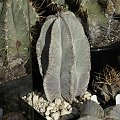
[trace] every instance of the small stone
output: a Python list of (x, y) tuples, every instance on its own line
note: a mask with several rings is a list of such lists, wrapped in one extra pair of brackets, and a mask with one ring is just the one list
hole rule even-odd
[(33, 101), (34, 103), (38, 101), (39, 99), (40, 98), (36, 95), (33, 96)]
[(46, 119), (49, 120), (53, 120), (50, 116), (46, 116)]
[(44, 100), (41, 96), (39, 99), (40, 102), (43, 102)]
[(91, 93), (87, 92), (86, 92), (84, 96), (84, 99), (90, 99), (91, 95)]
[(56, 106), (50, 111), (52, 112), (56, 112), (60, 109), (58, 108), (60, 107)]
[(59, 105), (57, 106), (61, 105), (61, 99), (55, 99), (55, 105)]
[(67, 106), (68, 111), (69, 110), (72, 108), (70, 104)]
[(115, 98), (116, 102), (116, 106), (118, 104), (120, 104), (120, 94), (117, 94)]
[(54, 103), (50, 103), (49, 106), (54, 107), (56, 105)]
[(72, 106), (69, 110), (70, 114), (72, 111)]
[(47, 111), (46, 110), (44, 105), (43, 107), (38, 110), (43, 113), (43, 112)]
[(61, 112), (61, 116), (68, 114), (70, 114), (70, 112), (66, 109), (62, 109)]
[(46, 111), (45, 114), (47, 116), (51, 115), (50, 114), (50, 111)]
[(32, 93), (28, 93), (27, 98), (27, 100), (31, 100), (32, 98)]
[(54, 120), (58, 120), (60, 117), (60, 112), (55, 112), (57, 113), (52, 113), (51, 116), (53, 119)]
[(32, 105), (32, 100), (29, 100), (28, 103), (31, 107)]
[(22, 98), (23, 100), (27, 100), (25, 99), (28, 97), (24, 96)]
[(51, 106), (48, 106), (47, 109), (47, 111), (49, 111), (53, 109), (55, 107)]
[(92, 95), (91, 97), (91, 101), (92, 100), (98, 104), (99, 104), (98, 99), (97, 101), (97, 96), (96, 95)]
[(63, 104), (64, 109), (65, 107), (66, 109), (69, 105), (69, 103), (65, 102)]

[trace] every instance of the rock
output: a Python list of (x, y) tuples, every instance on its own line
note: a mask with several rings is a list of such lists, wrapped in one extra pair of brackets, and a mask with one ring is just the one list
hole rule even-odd
[(44, 113), (46, 110), (44, 105), (43, 107), (39, 109), (40, 111), (40, 112)]
[(48, 106), (47, 109), (47, 111), (49, 111), (53, 109), (55, 107), (51, 106)]
[(116, 105), (119, 104), (120, 104), (120, 94), (116, 95), (115, 99), (116, 101)]
[(51, 116), (54, 120), (58, 120), (60, 117), (60, 112), (55, 112), (57, 113), (52, 113)]
[(98, 99), (97, 101), (97, 96), (96, 95), (92, 95), (91, 97), (91, 101), (92, 100), (97, 103), (99, 104)]
[(70, 104), (64, 101), (63, 106), (65, 108), (67, 108)]
[(55, 107), (55, 103), (50, 103), (49, 106), (54, 107)]
[(61, 105), (61, 99), (55, 99), (55, 105), (59, 105), (57, 106)]
[(90, 99), (91, 95), (91, 93), (87, 92), (86, 92), (84, 96), (84, 99)]
[(39, 96), (35, 95), (33, 97), (33, 101), (34, 103), (38, 101), (39, 100)]
[(59, 111), (59, 106), (55, 106), (51, 111), (51, 112), (55, 112)]
[(72, 108), (70, 104), (67, 106), (68, 111), (69, 110), (72, 110)]
[(49, 120), (53, 120), (50, 116), (46, 116), (46, 119)]
[(46, 116), (49, 116), (50, 115), (50, 111), (47, 110), (45, 113)]
[(61, 116), (65, 115), (66, 114), (70, 114), (72, 112), (70, 112), (66, 109), (62, 109), (61, 112)]

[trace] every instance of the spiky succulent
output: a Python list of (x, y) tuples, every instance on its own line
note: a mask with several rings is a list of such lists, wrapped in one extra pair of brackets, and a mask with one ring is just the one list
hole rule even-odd
[[(6, 0), (2, 2), (2, 9), (0, 5), (0, 9), (0, 44), (0, 52), (1, 56), (7, 56), (7, 60), (9, 60), (16, 56), (28, 56), (28, 51), (29, 43), (29, 30), (31, 26), (35, 24), (36, 18), (36, 14), (34, 10), (33, 11), (32, 6), (30, 3), (28, 8), (28, 2), (25, 0)], [(3, 54), (4, 53), (6, 54)]]
[[(35, 11), (32, 7), (32, 5), (28, 2), (30, 1), (22, 0), (4, 0), (0, 1), (0, 59), (2, 59), (3, 64), (2, 64), (3, 66), (1, 67), (2, 71), (5, 71), (4, 79), (6, 80), (15, 79), (24, 75), (23, 74), (26, 73), (25, 70), (24, 66), (29, 57), (30, 39), (30, 27), (34, 25), (37, 19)], [(11, 69), (15, 68), (14, 69), (14, 70)], [(18, 66), (20, 67), (15, 67)], [(18, 71), (20, 72), (17, 72)]]
[(67, 101), (71, 103), (76, 96), (81, 96), (86, 92), (88, 83), (89, 81), (90, 67), (91, 69), (90, 60), (90, 48), (89, 43), (86, 36), (85, 36), (83, 28), (80, 22), (79, 21), (72, 12), (68, 11), (66, 12), (62, 12), (56, 15), (52, 16), (48, 16), (48, 17), (43, 26), (42, 25), (41, 33), (36, 46), (38, 63), (39, 63), (40, 73), (42, 74), (44, 81), (43, 85), (44, 87), (45, 93), (48, 100), (52, 101), (56, 98), (63, 98)]
[(80, 117), (78, 120), (91, 120), (89, 119), (94, 120), (119, 120), (120, 116), (119, 111), (120, 113), (120, 105), (117, 105), (109, 107), (103, 110), (101, 106), (95, 102), (91, 100), (88, 100), (84, 102), (83, 103), (80, 108), (80, 114), (81, 112)]

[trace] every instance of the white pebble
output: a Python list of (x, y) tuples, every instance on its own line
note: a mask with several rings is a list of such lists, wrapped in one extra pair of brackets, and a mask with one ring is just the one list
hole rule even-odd
[(72, 106), (69, 110), (70, 114), (72, 111)]
[(47, 111), (49, 111), (53, 109), (55, 107), (51, 106), (48, 106), (47, 109)]
[(70, 104), (67, 106), (68, 111), (69, 110), (72, 108)]
[(91, 95), (91, 93), (87, 92), (86, 92), (84, 96), (85, 99), (90, 99)]
[(118, 94), (115, 98), (116, 102), (116, 106), (118, 104), (120, 104), (120, 94)]
[(58, 120), (60, 117), (60, 112), (55, 112), (57, 113), (52, 113), (51, 116), (54, 120)]
[(45, 100), (41, 97), (40, 96), (39, 101), (43, 102)]
[(26, 96), (23, 96), (22, 99), (25, 100), (26, 100)]
[(60, 109), (58, 108), (60, 107), (56, 106), (50, 111), (52, 112), (56, 112)]
[(33, 100), (34, 103), (38, 101), (39, 97), (36, 95), (34, 95)]
[(56, 105), (53, 103), (48, 104), (52, 107), (54, 107)]
[(91, 101), (92, 100), (97, 103), (99, 104), (98, 99), (97, 101), (97, 96), (96, 95), (92, 95), (91, 97)]
[(70, 112), (66, 109), (62, 109), (61, 112), (61, 116), (65, 115), (66, 114), (70, 114), (72, 112)]
[(32, 93), (28, 93), (27, 97), (28, 99), (32, 99)]
[(64, 109), (65, 107), (66, 109), (69, 105), (69, 103), (65, 102), (63, 104)]
[(31, 107), (33, 105), (32, 100), (29, 100), (28, 103)]
[(42, 112), (45, 112), (46, 110), (44, 105), (43, 107), (39, 109), (41, 113)]
[(59, 105), (57, 106), (61, 105), (61, 99), (55, 99), (55, 105)]
[(45, 114), (47, 116), (51, 115), (50, 114), (50, 111), (46, 111)]
[(46, 116), (46, 119), (49, 120), (53, 120), (50, 116)]

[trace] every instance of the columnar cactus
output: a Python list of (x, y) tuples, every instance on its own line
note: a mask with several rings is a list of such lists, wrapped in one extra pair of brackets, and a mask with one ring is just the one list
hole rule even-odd
[(90, 48), (89, 43), (86, 36), (85, 36), (83, 28), (81, 24), (74, 14), (72, 12), (68, 11), (69, 12), (62, 12), (54, 16), (48, 16), (47, 20), (45, 22), (42, 27), (40, 36), (37, 43), (36, 47), (38, 63), (39, 63), (40, 73), (42, 74), (44, 81), (43, 85), (46, 96), (49, 101), (52, 101), (57, 98), (63, 98), (67, 101), (71, 103), (74, 99), (77, 96), (81, 96), (86, 92), (88, 83), (89, 81), (90, 67), (91, 69), (90, 60)]
[[(35, 25), (36, 18), (36, 14), (34, 10), (32, 9), (32, 5), (30, 4), (28, 8), (28, 2), (25, 0), (4, 0), (2, 3), (4, 7), (3, 6), (1, 10), (1, 5), (0, 6), (0, 13), (1, 11), (0, 18), (0, 45), (2, 48), (1, 47), (0, 52), (1, 56), (6, 56), (3, 53), (5, 52), (8, 59), (7, 59), (8, 61), (17, 55), (18, 57), (18, 55), (22, 57), (24, 56), (24, 58), (28, 57), (28, 53), (29, 41), (29, 27), (32, 27), (30, 26)], [(29, 15), (30, 13), (30, 17)], [(30, 25), (29, 23), (30, 21)], [(0, 3), (1, 4), (1, 1)]]
[(30, 46), (30, 42), (31, 42), (29, 38), (30, 38), (29, 34), (30, 30), (30, 27), (36, 24), (37, 23), (35, 23), (37, 19), (35, 10), (33, 9), (31, 3), (30, 5), (28, 0), (0, 0), (0, 59), (2, 64), (1, 65), (0, 74), (4, 74), (2, 77), (3, 80), (9, 80), (18, 78), (23, 76), (26, 75), (26, 71), (25, 64), (27, 61), (28, 60), (30, 51), (29, 50)]

